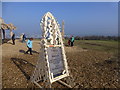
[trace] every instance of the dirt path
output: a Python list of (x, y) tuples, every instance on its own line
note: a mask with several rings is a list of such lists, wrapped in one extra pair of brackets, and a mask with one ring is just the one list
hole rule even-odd
[[(118, 82), (118, 75), (117, 71), (119, 68), (119, 66), (117, 64), (117, 60), (112, 58), (113, 57), (112, 54), (100, 51), (88, 50), (80, 48), (80, 47), (75, 46), (73, 47), (65, 47), (69, 69), (71, 73), (69, 74), (74, 77), (71, 78), (72, 81), (73, 79), (74, 86), (77, 88), (116, 88), (120, 88), (120, 86)], [(39, 58), (39, 50), (40, 48), (39, 41), (33, 41), (33, 55), (25, 54), (23, 53), (27, 50), (26, 43), (21, 43), (18, 39), (16, 42), (16, 45), (13, 45), (10, 43), (11, 41), (2, 45), (2, 84), (3, 88), (28, 88), (35, 87), (29, 82), (30, 76), (31, 76), (35, 66), (34, 66)], [(54, 83), (53, 84), (55, 87), (64, 88), (63, 86), (60, 86), (60, 84)], [(66, 78), (62, 80), (64, 80), (69, 83), (70, 79)]]
[[(12, 45), (12, 44), (10, 40), (9, 42), (2, 45), (2, 53), (3, 51), (2, 55), (3, 57), (6, 56), (4, 57), (8, 56), (21, 55), (23, 55), (22, 51), (23, 53), (26, 49), (27, 51), (26, 44), (27, 43), (22, 43), (18, 40), (16, 40), (16, 45)], [(33, 41), (33, 45), (34, 49), (32, 50), (39, 51), (39, 47), (38, 49), (39, 45), (39, 41)], [(21, 52), (21, 53), (20, 54), (20, 52)]]
[[(2, 68), (2, 81), (3, 81), (2, 83), (4, 88), (11, 88), (9, 87), (16, 88), (27, 88), (28, 86), (27, 80), (31, 74), (31, 72), (35, 69), (31, 68), (31, 65), (35, 65), (35, 64), (38, 59), (40, 46), (39, 45), (39, 41), (33, 41), (33, 48), (34, 46), (33, 50), (33, 52), (34, 50), (33, 55), (25, 54), (23, 53), (27, 50), (26, 43), (22, 43), (18, 40), (16, 40), (16, 45), (12, 45), (10, 40), (9, 42), (2, 45), (2, 63), (3, 61)], [(27, 65), (26, 63), (27, 61)]]

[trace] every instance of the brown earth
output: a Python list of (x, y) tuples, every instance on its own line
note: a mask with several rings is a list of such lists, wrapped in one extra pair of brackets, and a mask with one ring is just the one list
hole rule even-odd
[[(112, 54), (101, 51), (88, 50), (80, 48), (80, 47), (75, 46), (73, 47), (65, 47), (67, 58), (68, 63), (70, 72), (70, 77), (68, 77), (64, 79), (63, 80), (71, 85), (72, 87), (77, 88), (120, 88), (120, 86), (118, 82), (118, 72), (119, 66), (118, 68), (118, 63), (117, 59), (114, 59)], [(33, 43), (33, 55), (25, 54), (23, 53), (27, 50), (26, 43), (22, 43), (18, 40), (16, 40), (16, 45), (12, 45), (10, 40), (9, 42), (2, 45), (2, 87), (5, 88), (35, 88), (36, 86), (31, 83), (30, 83), (29, 79), (32, 74), (33, 71), (36, 63), (39, 58), (40, 47), (39, 42), (38, 40), (34, 40)], [(54, 83), (53, 83), (52, 87), (57, 88), (57, 87), (61, 88), (65, 88), (65, 86), (60, 85), (60, 84), (56, 82)]]

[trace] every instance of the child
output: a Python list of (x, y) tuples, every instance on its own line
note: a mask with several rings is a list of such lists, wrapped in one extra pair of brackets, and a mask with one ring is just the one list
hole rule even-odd
[(30, 50), (30, 55), (32, 55), (32, 42), (33, 38), (29, 38), (31, 39), (28, 39), (27, 43), (28, 51), (27, 49), (26, 53), (27, 55)]
[(69, 38), (68, 42), (68, 46), (70, 46), (70, 42), (71, 42)]

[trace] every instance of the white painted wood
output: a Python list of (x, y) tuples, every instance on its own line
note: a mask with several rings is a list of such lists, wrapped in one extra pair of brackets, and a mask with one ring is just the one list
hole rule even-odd
[[(43, 17), (40, 24), (42, 31), (42, 39), (40, 45), (41, 49), (40, 50), (40, 58), (37, 63), (36, 66), (36, 67), (32, 76), (31, 77), (31, 81), (36, 83), (42, 80), (46, 83), (46, 87), (51, 87), (51, 85), (52, 83), (61, 79), (65, 77), (69, 76), (68, 67), (68, 66), (65, 53), (64, 47), (62, 39), (62, 34), (61, 36), (60, 28), (58, 23), (54, 17), (50, 12), (47, 12)], [(54, 50), (57, 50), (55, 53)], [(58, 55), (58, 57), (56, 56), (54, 55)]]
[(41, 86), (36, 82), (33, 83), (35, 84), (40, 88), (42, 88), (42, 86)]
[(60, 80), (57, 81), (64, 85), (68, 87), (69, 88), (73, 88), (71, 86)]

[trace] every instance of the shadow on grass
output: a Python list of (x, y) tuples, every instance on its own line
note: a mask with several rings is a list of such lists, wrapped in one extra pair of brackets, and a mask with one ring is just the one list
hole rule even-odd
[(6, 43), (8, 44), (12, 44), (13, 46), (13, 43), (9, 42)]
[(82, 44), (94, 46), (105, 47), (107, 51), (108, 50), (111, 50), (111, 48), (116, 49), (118, 49), (118, 47), (109, 46), (101, 44), (93, 43), (85, 42), (81, 42)]
[(39, 54), (39, 52), (32, 50), (33, 53)]
[[(18, 51), (25, 54), (26, 51), (24, 50), (20, 50)], [(32, 50), (32, 54), (33, 53), (39, 54), (39, 52)]]
[(32, 64), (25, 60), (18, 58), (11, 58), (11, 59), (13, 62), (24, 75), (28, 81), (29, 79), (30, 81), (30, 74), (35, 67), (36, 66)]
[(104, 62), (98, 63), (93, 64), (93, 66), (97, 67), (98, 68), (105, 68), (105, 67), (110, 69), (111, 67), (112, 71), (117, 70), (118, 73), (120, 69), (120, 68), (118, 64), (120, 62), (115, 58), (110, 58), (112, 59), (104, 60)]
[(6, 43), (10, 40), (12, 39), (2, 39), (2, 44)]
[(25, 51), (24, 50), (20, 50), (18, 51), (25, 54)]
[(67, 47), (71, 47), (71, 46), (67, 44), (63, 44)]

